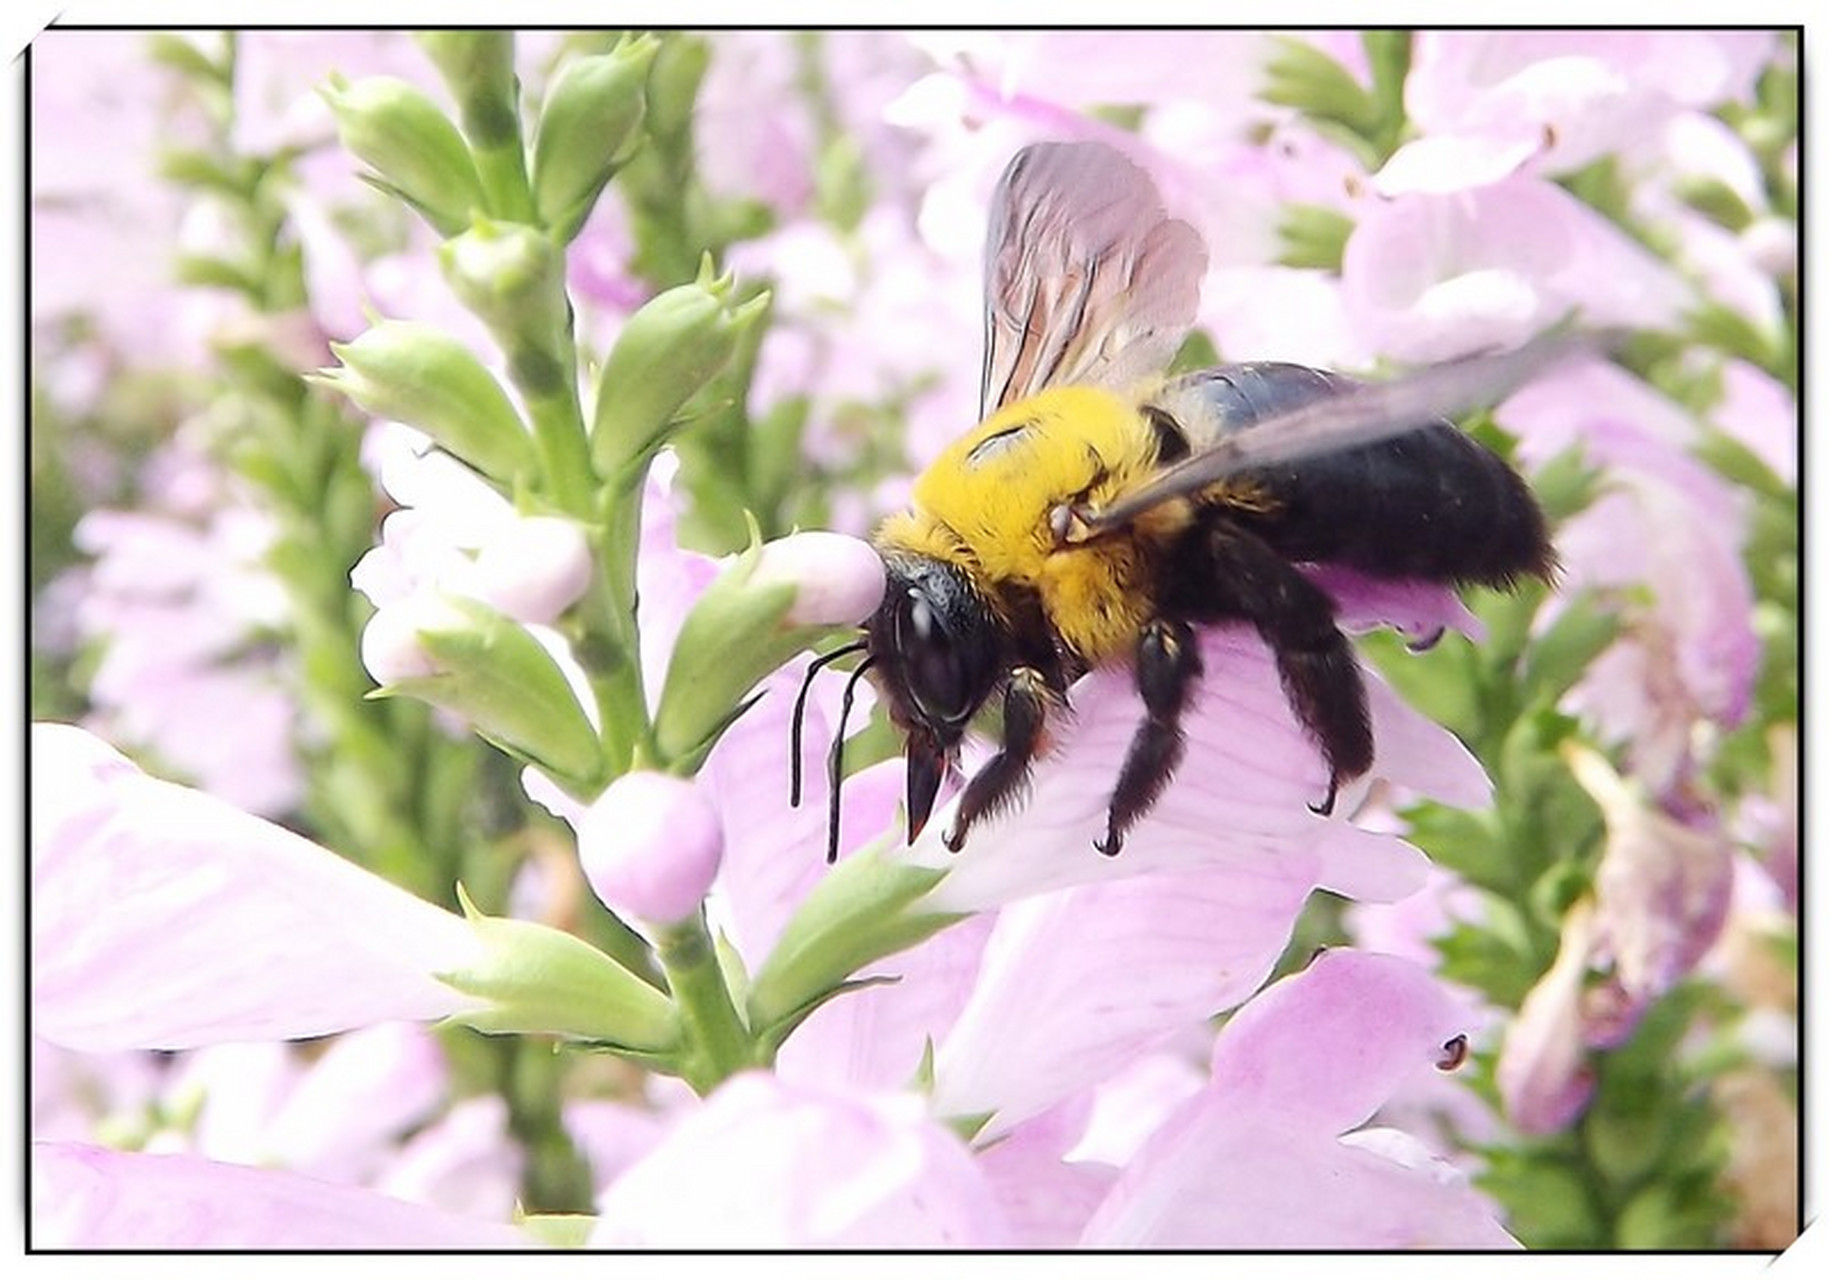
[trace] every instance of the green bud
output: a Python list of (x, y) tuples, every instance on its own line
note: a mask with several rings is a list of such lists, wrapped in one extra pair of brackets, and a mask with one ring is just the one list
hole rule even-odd
[(964, 916), (923, 907), (923, 898), (945, 877), (945, 870), (888, 860), (875, 850), (845, 859), (815, 886), (787, 925), (749, 989), (748, 1022), (763, 1043), (779, 1044), (803, 1017), (846, 986), (854, 973), (875, 961), (911, 947)]
[(671, 655), (655, 720), (655, 744), (666, 762), (691, 762), (701, 758), (742, 711), (746, 696), (761, 679), (819, 633), (815, 630), (779, 630), (798, 593), (793, 583), (757, 580), (762, 548), (754, 545), (738, 556), (706, 590), (686, 617)]
[(510, 358), (512, 379), (525, 393), (554, 395), (570, 375), (561, 353), (567, 348), (568, 303), (564, 289), (563, 252), (547, 237), (532, 227), (510, 223), (480, 222), (438, 247), (442, 271), (461, 302), (482, 320)]
[(474, 145), (486, 148), (519, 142), (517, 104), (518, 86), (513, 67), (514, 35), (504, 30), (474, 29), (420, 32), (417, 41), (436, 66), (458, 105), (464, 132)]
[(611, 53), (577, 58), (561, 69), (549, 91), (541, 113), (533, 150), (533, 193), (539, 218), (562, 244), (570, 241), (584, 224), (604, 186), (640, 143), (647, 76), (661, 44), (650, 36), (620, 43)]
[[(730, 362), (744, 334), (770, 303), (766, 293), (738, 306), (731, 305), (733, 277), (711, 278), (708, 258), (697, 281), (662, 292), (637, 311), (624, 325), (599, 374), (591, 434), (592, 455), (599, 475), (610, 477), (651, 454), (663, 443), (677, 412)], [(625, 475), (624, 484), (634, 484), (638, 476)]]
[(425, 432), (447, 450), (490, 477), (506, 482), (534, 469), (536, 462), (532, 439), (503, 388), (467, 348), (434, 325), (385, 319), (350, 343), (330, 345), (343, 368), (325, 371), (318, 380), (342, 393), (369, 414), (402, 422)]
[(431, 98), (407, 82), (392, 77), (374, 76), (350, 83), (336, 79), (322, 92), (336, 117), (343, 146), (373, 170), (369, 180), (409, 204), (442, 234), (452, 235), (468, 224), (474, 211), (484, 208), (481, 186), (470, 152), (461, 134)]
[(676, 1009), (665, 995), (574, 935), (535, 922), (482, 915), (459, 886), (464, 914), (484, 946), (484, 957), (475, 967), (437, 975), (441, 981), (460, 992), (489, 1002), (489, 1008), (454, 1016), (451, 1020), (484, 1032), (549, 1034), (657, 1055), (679, 1047), (680, 1030)]
[[(403, 620), (422, 655), (417, 669), (401, 663), (385, 670), (406, 672), (369, 696), (410, 695), (463, 716), (484, 737), (585, 792), (601, 784), (603, 766), (599, 739), (555, 659), (527, 630), (506, 616), (474, 600), (449, 596)], [(372, 620), (364, 637), (364, 655), (372, 670), (379, 664), (371, 657), (371, 633), (392, 629), (379, 625), (392, 616), (386, 608)], [(389, 608), (404, 610), (416, 607), (409, 602)]]
[(655, 63), (648, 90), (649, 131), (658, 138), (677, 146), (686, 141), (697, 105), (700, 85), (710, 65), (710, 47), (704, 39), (673, 34), (669, 37)]
[(655, 719), (655, 745), (674, 769), (693, 768), (745, 706), (746, 695), (770, 672), (835, 627), (854, 627), (878, 607), (884, 584), (881, 560), (866, 543), (840, 535), (815, 530), (775, 540), (739, 554), (696, 602), (682, 626), (672, 654)]

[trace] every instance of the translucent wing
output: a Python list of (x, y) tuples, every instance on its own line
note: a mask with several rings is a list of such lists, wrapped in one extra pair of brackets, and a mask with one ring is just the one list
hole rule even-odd
[(1070, 545), (1120, 530), (1145, 512), (1172, 499), (1192, 496), (1210, 485), (1239, 472), (1369, 444), (1497, 402), (1552, 365), (1577, 354), (1595, 354), (1609, 344), (1606, 335), (1552, 332), (1511, 351), (1475, 355), (1435, 365), (1387, 382), (1358, 384), (1349, 390), (1260, 421), (1249, 430), (1224, 434), (1215, 444), (1158, 473), (1152, 480), (1100, 510), (1079, 510), (1062, 540)]
[(1032, 144), (1013, 157), (996, 190), (986, 250), (986, 342), (981, 409), (986, 413), (1052, 385), (1075, 383), (1124, 388), (1166, 368), (1194, 320), (1207, 255), (1198, 235), (1188, 223), (1168, 218), (1152, 180), (1123, 154), (1100, 142)]

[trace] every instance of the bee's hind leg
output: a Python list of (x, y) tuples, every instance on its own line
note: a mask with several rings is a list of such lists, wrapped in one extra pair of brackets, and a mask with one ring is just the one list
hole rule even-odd
[(1146, 625), (1139, 639), (1136, 656), (1136, 683), (1147, 715), (1134, 734), (1111, 799), (1106, 836), (1094, 846), (1108, 857), (1120, 852), (1126, 831), (1154, 804), (1182, 759), (1186, 744), (1180, 721), (1190, 692), (1203, 670), (1194, 631), (1187, 623), (1159, 620)]
[(1284, 557), (1259, 538), (1216, 515), (1199, 538), (1197, 572), (1184, 576), (1189, 588), (1169, 595), (1168, 608), (1198, 621), (1244, 620), (1252, 623), (1273, 652), (1283, 690), (1298, 721), (1321, 750), (1330, 769), (1326, 797), (1309, 809), (1324, 816), (1333, 810), (1341, 784), (1363, 775), (1373, 763), (1374, 745), (1364, 682), (1352, 646), (1336, 624), (1333, 599)]

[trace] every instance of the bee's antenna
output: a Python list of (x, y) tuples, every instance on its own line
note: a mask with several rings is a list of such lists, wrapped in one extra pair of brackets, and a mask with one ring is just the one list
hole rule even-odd
[(827, 863), (832, 864), (837, 861), (839, 837), (841, 783), (843, 775), (843, 750), (846, 726), (853, 702), (855, 688), (861, 678), (875, 662), (875, 657), (866, 657), (853, 672), (845, 687), (839, 717), (828, 760), (829, 787), (828, 836)]
[(809, 665), (795, 703), (791, 722), (790, 773), (790, 807), (798, 807), (801, 796), (801, 751), (805, 706), (814, 676), (825, 667), (840, 658), (858, 652), (866, 647), (866, 641), (860, 640), (840, 647), (814, 659)]

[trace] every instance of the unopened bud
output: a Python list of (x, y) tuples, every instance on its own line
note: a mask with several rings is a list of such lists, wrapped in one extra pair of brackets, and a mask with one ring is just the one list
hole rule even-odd
[(843, 535), (822, 532), (792, 535), (737, 555), (696, 602), (682, 626), (671, 657), (655, 720), (656, 742), (667, 761), (691, 761), (702, 756), (743, 708), (745, 696), (770, 672), (836, 625), (855, 625), (874, 611), (883, 591), (882, 563), (869, 545)]
[(331, 344), (343, 368), (324, 372), (319, 381), (343, 393), (369, 414), (401, 422), (425, 432), (446, 450), (492, 478), (505, 482), (534, 469), (536, 462), (532, 439), (507, 395), (493, 375), (461, 343), (432, 325), (386, 319), (347, 344)]
[(664, 926), (682, 921), (697, 911), (718, 870), (724, 849), (720, 817), (694, 781), (643, 770), (617, 778), (591, 806), (578, 825), (578, 852), (587, 879), (600, 900), (621, 916)]
[(426, 94), (404, 80), (375, 75), (352, 83), (336, 81), (323, 94), (335, 114), (343, 146), (372, 169), (375, 183), (408, 203), (444, 236), (454, 234), (468, 224), (474, 212), (484, 207), (481, 185), (467, 145), (454, 124)]
[[(364, 636), (363, 652), (373, 674), (394, 676), (371, 696), (413, 696), (465, 718), (482, 736), (556, 777), (585, 788), (598, 781), (603, 766), (599, 738), (556, 660), (523, 626), (478, 601), (454, 597), (418, 596), (385, 607), (376, 614)], [(368, 635), (379, 630), (372, 646)]]
[(591, 433), (592, 453), (600, 476), (615, 476), (622, 467), (652, 452), (663, 441), (678, 411), (729, 363), (741, 339), (769, 304), (765, 294), (733, 307), (731, 277), (712, 279), (707, 268), (695, 282), (670, 289), (651, 300), (630, 317), (613, 345), (600, 373)]
[(604, 186), (639, 144), (649, 69), (660, 46), (652, 36), (623, 42), (609, 53), (578, 58), (565, 65), (551, 85), (540, 116), (533, 151), (532, 183), (538, 216), (562, 244), (570, 241), (584, 224)]

